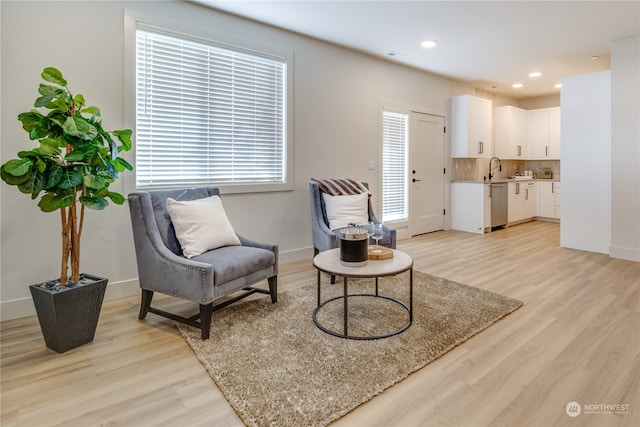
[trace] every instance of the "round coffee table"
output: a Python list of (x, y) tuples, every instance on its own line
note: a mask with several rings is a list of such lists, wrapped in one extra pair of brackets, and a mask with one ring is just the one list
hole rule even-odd
[[(314, 266), (317, 270), (317, 306), (314, 310), (312, 318), (316, 326), (325, 332), (338, 337), (362, 340), (368, 340), (384, 338), (399, 334), (411, 326), (413, 319), (413, 260), (411, 256), (401, 251), (393, 250), (394, 255), (391, 259), (377, 260), (369, 260), (366, 266), (352, 267), (342, 265), (340, 261), (340, 249), (336, 248), (322, 252), (315, 256), (313, 262)], [(362, 297), (383, 298), (401, 306), (408, 312), (408, 322), (398, 329), (382, 335), (366, 336), (354, 336), (348, 334), (348, 299), (355, 296)], [(396, 275), (407, 271), (409, 272), (409, 304), (388, 296), (379, 294), (378, 281), (380, 277)], [(326, 328), (317, 320), (317, 313), (325, 304), (338, 299), (343, 299), (343, 315), (344, 321), (342, 333)], [(321, 272), (343, 277), (343, 294), (323, 302), (321, 300)], [(375, 278), (375, 294), (348, 294), (348, 278)]]

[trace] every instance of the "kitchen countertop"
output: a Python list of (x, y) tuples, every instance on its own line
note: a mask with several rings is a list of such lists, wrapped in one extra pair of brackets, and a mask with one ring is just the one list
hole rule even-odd
[(522, 182), (534, 181), (541, 182), (560, 182), (560, 179), (537, 179), (535, 178), (518, 180), (507, 178), (500, 178), (489, 181), (487, 179), (486, 181), (472, 180), (459, 180), (451, 181), (451, 183), (471, 183), (484, 184), (499, 183)]

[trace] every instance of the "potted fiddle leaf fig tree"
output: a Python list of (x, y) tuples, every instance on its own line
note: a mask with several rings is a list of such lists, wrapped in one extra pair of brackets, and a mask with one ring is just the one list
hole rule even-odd
[(103, 127), (99, 108), (87, 105), (82, 94), (73, 95), (60, 71), (50, 67), (44, 69), (41, 75), (46, 84), (40, 84), (38, 91), (40, 96), (36, 99), (33, 110), (19, 114), (18, 118), (31, 141), (38, 141), (37, 147), (17, 153), (17, 158), (9, 160), (0, 167), (1, 179), (35, 201), (39, 196), (38, 207), (44, 212), (58, 212), (61, 219), (62, 250), (59, 278), (30, 286), (31, 292), (46, 346), (60, 353), (93, 341), (108, 279), (80, 272), (80, 245), (86, 209), (104, 210), (110, 202), (121, 205), (125, 199), (123, 195), (108, 189), (121, 172), (134, 169), (120, 154), (131, 149), (132, 130), (106, 131)]

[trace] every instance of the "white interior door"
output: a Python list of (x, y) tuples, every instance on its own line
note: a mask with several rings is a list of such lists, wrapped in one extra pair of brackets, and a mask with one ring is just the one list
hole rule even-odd
[(445, 138), (443, 117), (420, 113), (412, 112), (410, 120), (409, 159), (409, 234), (412, 236), (444, 229), (444, 189), (445, 185), (444, 152)]

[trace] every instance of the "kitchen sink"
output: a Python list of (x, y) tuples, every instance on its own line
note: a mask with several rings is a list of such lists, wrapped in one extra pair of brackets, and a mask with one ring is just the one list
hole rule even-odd
[(531, 176), (510, 176), (509, 179), (512, 179), (518, 181), (532, 180), (535, 179)]

